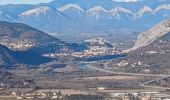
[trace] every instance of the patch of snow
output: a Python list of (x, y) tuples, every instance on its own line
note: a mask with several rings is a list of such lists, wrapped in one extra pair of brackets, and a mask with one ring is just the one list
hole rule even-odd
[(153, 11), (157, 12), (161, 10), (170, 10), (170, 4), (164, 4), (159, 6)]
[(115, 16), (119, 14), (119, 13), (123, 13), (127, 14), (134, 15), (133, 12), (132, 12), (129, 10), (122, 7), (118, 7), (120, 6), (116, 7), (113, 9), (109, 11), (112, 15), (113, 16)]
[(42, 7), (35, 8), (27, 11), (20, 14), (20, 16), (27, 16), (34, 15), (32, 14), (38, 15), (43, 13), (44, 14), (51, 9), (47, 6), (40, 6)]
[(109, 11), (101, 6), (96, 6), (88, 10), (87, 11), (87, 12), (94, 13), (104, 12), (108, 12)]
[(85, 10), (79, 6), (75, 4), (67, 4), (57, 9), (58, 11), (63, 12), (70, 9), (74, 9), (78, 10), (82, 12), (86, 11)]
[(136, 17), (140, 18), (143, 17), (144, 14), (147, 13), (152, 13), (153, 11), (150, 7), (146, 6), (145, 6), (139, 10), (135, 16)]

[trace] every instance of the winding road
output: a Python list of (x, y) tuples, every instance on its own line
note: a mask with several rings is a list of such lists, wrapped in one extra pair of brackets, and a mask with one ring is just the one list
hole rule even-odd
[(86, 68), (94, 69), (92, 70), (97, 70), (103, 72), (114, 74), (122, 75), (126, 75), (139, 76), (147, 76), (160, 77), (170, 77), (170, 75), (162, 74), (147, 74), (133, 73), (119, 72), (117, 72), (113, 71), (100, 68), (94, 67), (89, 64), (88, 65), (87, 63)]
[(89, 64), (88, 65), (87, 63), (86, 68), (94, 69), (92, 70), (97, 70), (103, 72), (114, 74), (120, 75), (124, 75), (137, 76), (145, 76), (158, 77), (162, 77), (160, 78), (159, 78), (147, 81), (139, 84), (139, 86), (141, 86), (147, 88), (157, 89), (161, 89), (165, 90), (166, 89), (170, 89), (170, 88), (165, 87), (153, 86), (148, 86), (147, 84), (157, 81), (167, 78), (169, 78), (170, 76), (170, 75), (160, 74), (146, 74), (132, 73), (119, 72), (115, 72), (113, 71), (100, 68), (94, 67)]

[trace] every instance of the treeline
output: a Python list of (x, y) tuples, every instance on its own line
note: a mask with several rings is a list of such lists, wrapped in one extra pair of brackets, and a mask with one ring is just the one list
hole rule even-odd
[(100, 95), (89, 95), (91, 94), (87, 95), (83, 95), (79, 94), (81, 95), (67, 95), (65, 96), (65, 100), (104, 100), (104, 97)]

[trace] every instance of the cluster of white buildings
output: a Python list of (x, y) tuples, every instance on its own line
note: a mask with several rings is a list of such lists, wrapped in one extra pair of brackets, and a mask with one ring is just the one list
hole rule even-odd
[(138, 92), (140, 93), (136, 92), (122, 93), (124, 92), (120, 93), (110, 93), (111, 100), (117, 100), (118, 98), (122, 100), (132, 100), (128, 97), (132, 96), (137, 99), (140, 100), (170, 100), (170, 94), (169, 93), (165, 93), (153, 92)]
[(5, 46), (12, 50), (20, 50), (18, 51), (23, 50), (25, 50), (30, 48), (32, 47), (37, 43), (32, 42), (28, 40), (22, 40), (18, 41), (12, 40), (12, 42), (10, 38), (10, 40), (7, 38), (3, 39), (5, 38), (1, 39), (0, 44)]
[(78, 90), (70, 89), (60, 89), (62, 90), (55, 89), (57, 90), (53, 89), (55, 90), (40, 90), (28, 93), (22, 94), (19, 92), (13, 92), (10, 94), (18, 99), (22, 100), (25, 99), (29, 99), (33, 100), (31, 99), (36, 100), (34, 99), (39, 100), (46, 100), (50, 99), (51, 100), (51, 99), (58, 100), (63, 100), (63, 99), (66, 95), (70, 96), (68, 95), (78, 95), (80, 94), (85, 95), (89, 95), (89, 92), (82, 91)]
[(55, 58), (60, 57), (65, 57), (69, 56), (74, 57), (86, 57), (101, 56), (110, 55), (121, 54), (121, 52), (113, 49), (111, 48), (92, 48), (88, 50), (84, 50), (83, 52), (79, 52), (67, 53), (51, 54), (44, 54), (44, 56), (49, 57)]
[(16, 92), (12, 92), (11, 95), (15, 97), (19, 100), (27, 99), (27, 100), (31, 99), (30, 100), (34, 99), (33, 100), (37, 99), (37, 100), (41, 99), (39, 100), (44, 99), (48, 99), (51, 98), (49, 99), (54, 99), (57, 100), (55, 99), (59, 100), (63, 98), (63, 96), (61, 95), (56, 94), (58, 93), (52, 93), (48, 92), (48, 93), (39, 92), (35, 93), (37, 92), (30, 93), (22, 94)]
[(120, 54), (120, 52), (116, 50), (109, 48), (92, 48), (88, 50), (84, 50), (84, 52), (76, 52), (72, 54), (72, 56), (79, 57), (87, 57), (96, 56), (100, 56), (109, 55)]
[(93, 39), (86, 40), (83, 42), (88, 43), (90, 43), (92, 45), (96, 43), (100, 45), (104, 45), (107, 41), (102, 38), (95, 38)]

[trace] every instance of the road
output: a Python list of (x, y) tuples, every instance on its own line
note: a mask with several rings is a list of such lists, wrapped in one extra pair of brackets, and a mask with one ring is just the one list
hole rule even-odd
[(138, 76), (147, 76), (160, 77), (170, 77), (170, 75), (160, 74), (147, 74), (133, 73), (119, 72), (117, 72), (113, 71), (100, 68), (94, 67), (89, 64), (88, 65), (87, 63), (86, 68), (94, 69), (92, 70), (97, 70), (103, 72), (114, 74), (125, 75)]
[(162, 80), (170, 77), (169, 76), (163, 77), (151, 80), (147, 81), (141, 84), (146, 85), (153, 82), (159, 82), (157, 81)]
[(159, 93), (159, 91), (163, 90), (161, 89), (151, 89), (147, 88), (149, 89), (133, 89), (123, 90), (125, 89), (119, 90), (114, 89), (116, 90), (98, 90), (98, 92), (103, 93), (127, 93), (125, 94), (130, 93), (142, 93), (140, 92), (145, 93)]
[(94, 69), (92, 70), (97, 70), (103, 72), (114, 74), (120, 75), (124, 75), (137, 76), (147, 76), (158, 77), (162, 77), (157, 79), (147, 81), (143, 83), (139, 84), (139, 86), (146, 87), (147, 88), (162, 89), (170, 89), (170, 88), (164, 87), (154, 86), (150, 86), (146, 85), (152, 82), (157, 81), (158, 81), (162, 79), (164, 79), (170, 77), (170, 75), (160, 74), (146, 74), (132, 73), (118, 72), (116, 72), (104, 69), (91, 66), (92, 65), (88, 64), (87, 63), (86, 68)]

